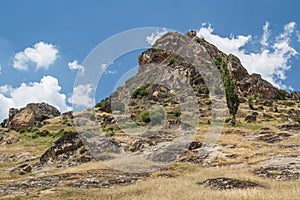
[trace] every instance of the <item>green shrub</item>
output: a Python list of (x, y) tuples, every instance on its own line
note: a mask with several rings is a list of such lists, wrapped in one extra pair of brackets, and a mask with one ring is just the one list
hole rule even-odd
[(197, 38), (196, 41), (198, 43), (200, 43), (205, 40), (202, 38)]
[(141, 120), (146, 123), (149, 123), (151, 121), (148, 109), (147, 111), (143, 111), (140, 115)]
[(177, 117), (179, 117), (181, 115), (181, 111), (176, 109), (177, 110), (173, 110), (171, 113), (175, 115)]
[(149, 113), (151, 120), (151, 124), (153, 125), (160, 124), (165, 117), (165, 113), (163, 108), (159, 106), (156, 106), (158, 107), (154, 107), (153, 109), (150, 109)]
[(214, 63), (218, 66), (220, 66), (222, 62), (223, 59), (219, 56), (217, 56), (217, 57), (214, 61)]
[(100, 109), (102, 111), (110, 113), (111, 111), (111, 105), (110, 98), (107, 98), (103, 100), (96, 104), (95, 107)]
[(195, 77), (193, 81), (193, 82), (194, 85), (198, 85), (202, 83), (203, 85), (205, 82), (202, 76), (200, 75), (199, 75)]
[(253, 96), (256, 101), (260, 96), (259, 94), (255, 93)]
[(294, 116), (293, 118), (295, 121), (300, 123), (300, 116)]
[(47, 130), (42, 130), (44, 131), (40, 131), (35, 134), (42, 137), (45, 137), (51, 135), (51, 133)]
[(208, 87), (201, 87), (198, 89), (198, 93), (201, 94), (207, 94), (208, 95), (209, 94), (209, 90)]
[(60, 137), (68, 134), (72, 134), (76, 132), (70, 131), (66, 131), (68, 130), (61, 129), (57, 134), (53, 134), (52, 137), (58, 137), (56, 136)]
[(224, 121), (224, 123), (229, 123), (229, 121), (233, 120), (230, 118), (226, 118)]
[(175, 55), (171, 55), (168, 60), (168, 64), (171, 65), (175, 63), (176, 59)]
[(290, 107), (295, 105), (295, 103), (293, 102), (286, 101), (282, 103), (285, 104), (283, 105)]
[(289, 93), (282, 89), (278, 89), (278, 99), (281, 100), (286, 100), (286, 99), (289, 95)]
[(149, 94), (147, 90), (147, 89), (149, 86), (150, 85), (145, 85), (143, 86), (142, 86), (138, 88), (133, 92), (132, 97), (132, 98), (136, 99), (137, 98), (141, 99), (143, 97)]
[(7, 119), (5, 119), (1, 122), (0, 127), (3, 127), (3, 129), (6, 123)]
[(152, 125), (160, 124), (165, 117), (165, 113), (163, 109), (159, 106), (158, 106), (146, 111), (144, 111), (140, 114), (140, 118), (143, 122), (147, 123), (151, 122), (151, 126)]

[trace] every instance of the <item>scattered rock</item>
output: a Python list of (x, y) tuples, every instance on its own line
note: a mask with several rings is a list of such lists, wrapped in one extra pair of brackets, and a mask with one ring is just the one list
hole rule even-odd
[(245, 189), (259, 187), (264, 187), (263, 185), (254, 182), (241, 180), (228, 178), (221, 177), (219, 178), (208, 179), (206, 180), (197, 184), (202, 185), (203, 185), (211, 188), (220, 190), (235, 189)]
[(279, 155), (273, 156), (269, 159), (255, 164), (254, 166), (258, 166), (258, 168), (253, 171), (254, 173), (255, 174), (262, 177), (271, 178), (275, 180), (292, 180), (299, 179), (300, 177), (300, 156), (297, 154), (291, 155), (287, 155), (281, 154), (283, 155)]
[(188, 150), (193, 150), (198, 149), (202, 147), (202, 143), (200, 142), (195, 141), (191, 142), (191, 143), (188, 148)]
[(245, 121), (250, 122), (254, 122), (258, 119), (257, 118), (258, 113), (256, 112), (254, 112), (250, 115), (248, 115), (245, 117)]
[(1, 132), (0, 133), (0, 146), (10, 145), (15, 143), (19, 142), (19, 138), (13, 136), (8, 134), (9, 133)]
[(6, 185), (0, 182), (0, 191), (1, 195), (7, 194), (21, 190), (26, 190), (33, 189), (39, 187), (60, 187), (83, 188), (102, 188), (111, 187), (114, 185), (122, 185), (131, 184), (141, 179), (149, 177), (150, 173), (131, 173), (108, 169), (98, 169), (94, 170), (90, 170), (77, 173), (68, 173), (56, 175), (40, 177), (36, 178), (30, 178), (20, 182), (11, 183)]
[(269, 178), (277, 180), (285, 180), (283, 181), (290, 180), (295, 180), (300, 178), (300, 173), (286, 166), (287, 167), (264, 167), (254, 170), (254, 174), (259, 175), (257, 176)]
[(254, 133), (244, 138), (246, 139), (243, 140), (248, 141), (261, 141), (269, 143), (276, 143), (281, 141), (287, 139), (292, 136), (291, 134), (283, 132), (279, 132), (279, 133), (274, 132), (262, 131), (263, 132)]
[(25, 164), (21, 165), (13, 169), (12, 169), (10, 173), (12, 174), (16, 174), (23, 175), (31, 172), (32, 170), (32, 166), (28, 164)]
[(296, 123), (292, 124), (286, 124), (278, 126), (279, 129), (283, 131), (300, 131), (300, 124)]
[(293, 151), (297, 151), (300, 150), (300, 145), (296, 144), (287, 144), (285, 145), (280, 145), (279, 148), (285, 149)]

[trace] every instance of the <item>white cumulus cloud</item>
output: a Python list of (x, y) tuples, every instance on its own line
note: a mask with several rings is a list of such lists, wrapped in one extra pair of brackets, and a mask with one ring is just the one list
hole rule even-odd
[(197, 33), (197, 36), (205, 39), (209, 42), (217, 46), (219, 49), (228, 54), (239, 50), (242, 47), (251, 40), (251, 36), (250, 35), (246, 36), (239, 35), (236, 37), (235, 37), (232, 35), (228, 37), (222, 37), (213, 33), (214, 29), (211, 26), (211, 25), (206, 26), (206, 24), (203, 24), (203, 25), (199, 30)]
[(164, 29), (165, 30), (157, 31), (146, 37), (146, 40), (148, 44), (153, 45), (156, 41), (158, 39), (168, 32), (168, 31)]
[(72, 109), (66, 104), (66, 96), (61, 93), (61, 87), (60, 87), (57, 79), (51, 76), (45, 76), (41, 78), (40, 82), (22, 83), (19, 88), (14, 88), (8, 85), (0, 86), (0, 121), (8, 117), (8, 112), (10, 107), (19, 108), (23, 107), (30, 103), (46, 102), (56, 107), (62, 112), (68, 111)]
[(30, 64), (31, 64), (35, 65), (36, 69), (45, 68), (43, 69), (48, 69), (50, 65), (51, 65), (57, 60), (58, 56), (58, 50), (56, 46), (49, 43), (41, 42), (37, 43), (32, 47), (29, 47), (20, 52), (16, 53), (13, 59), (13, 67), (19, 70), (27, 70)]
[(79, 70), (80, 74), (82, 74), (83, 75), (85, 71), (85, 70), (84, 66), (80, 65), (77, 60), (72, 61), (74, 62), (70, 62), (69, 61), (68, 66), (70, 70)]
[(79, 85), (75, 87), (74, 87), (72, 96), (67, 100), (74, 105), (79, 106), (87, 107), (91, 107), (95, 104), (93, 99), (91, 96), (94, 90), (94, 88), (89, 84), (85, 85)]
[(218, 35), (213, 33), (213, 29), (210, 24), (209, 26), (203, 25), (197, 33), (198, 36), (204, 38), (209, 42), (215, 45), (222, 51), (228, 54), (233, 54), (240, 58), (243, 65), (248, 71), (250, 73), (256, 73), (261, 74), (263, 78), (270, 82), (277, 87), (287, 89), (286, 85), (282, 84), (282, 80), (286, 79), (286, 71), (291, 68), (290, 63), (290, 59), (296, 56), (298, 53), (291, 45), (291, 38), (293, 34), (297, 34), (295, 28), (297, 23), (291, 22), (285, 25), (281, 34), (274, 38), (274, 40), (270, 40), (270, 32), (269, 27), (271, 23), (267, 22), (263, 27), (263, 34), (261, 38), (260, 43), (264, 48), (258, 51), (254, 52), (247, 52), (242, 48), (250, 41), (252, 37), (251, 35), (246, 36), (240, 35), (236, 36), (222, 37)]

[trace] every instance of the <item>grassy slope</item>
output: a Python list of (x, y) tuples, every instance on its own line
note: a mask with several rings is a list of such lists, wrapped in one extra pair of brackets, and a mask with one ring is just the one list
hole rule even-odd
[[(243, 141), (244, 137), (260, 130), (264, 127), (268, 127), (271, 131), (278, 132), (277, 126), (287, 122), (277, 113), (267, 112), (275, 117), (269, 118), (262, 117), (263, 110), (256, 110), (259, 114), (257, 123), (248, 123), (244, 121), (244, 117), (252, 112), (248, 109), (247, 104), (242, 104), (238, 114), (238, 122), (236, 127), (232, 128), (228, 126), (224, 126), (224, 132), (220, 137), (217, 143), (223, 146), (221, 152), (236, 155), (230, 158), (224, 157), (216, 157), (215, 161), (221, 167), (203, 167), (188, 163), (177, 163), (164, 172), (176, 176), (172, 178), (159, 177), (159, 172), (155, 173), (150, 177), (131, 185), (121, 186), (114, 186), (113, 188), (97, 189), (55, 188), (39, 188), (21, 193), (12, 195), (11, 199), (117, 199), (223, 199), (234, 199), (238, 200), (243, 199), (297, 199), (300, 195), (300, 180), (290, 181), (275, 181), (258, 177), (251, 173), (252, 167), (233, 165), (229, 167), (228, 164), (237, 164), (246, 163), (251, 164), (268, 159), (271, 154), (288, 154), (295, 153), (299, 154), (299, 151), (290, 151), (279, 148), (278, 145), (287, 144), (300, 144), (300, 135), (298, 134), (294, 137), (275, 144), (270, 144), (259, 141)], [(18, 154), (20, 152), (27, 153), (36, 157), (35, 160), (61, 135), (59, 133), (62, 129), (67, 130), (75, 130), (72, 126), (67, 126), (67, 121), (62, 121), (59, 117), (49, 120), (48, 124), (42, 127), (39, 131), (46, 130), (50, 132), (49, 136), (34, 138), (35, 132), (26, 132), (22, 134), (14, 132), (10, 132), (10, 134), (21, 139), (20, 142), (10, 145), (0, 147), (0, 153)], [(196, 183), (213, 177), (223, 177), (236, 178), (244, 180), (250, 180), (264, 184), (267, 188), (260, 188), (244, 190), (216, 191), (196, 184)], [(104, 167), (99, 163), (93, 162), (66, 169), (57, 169), (46, 172), (47, 175), (68, 173), (100, 168)], [(21, 181), (32, 174), (21, 176), (11, 176), (8, 172), (1, 171), (0, 176), (0, 183), (15, 180)], [(4, 162), (0, 164), (0, 170), (10, 169), (13, 166), (32, 161), (12, 162)], [(285, 113), (291, 108), (299, 109), (299, 103), (291, 107), (282, 102), (277, 105), (281, 113)], [(198, 137), (199, 140), (204, 137), (200, 130)], [(237, 146), (234, 148), (229, 148), (225, 146), (229, 144)], [(201, 130), (204, 131), (207, 125), (203, 125)], [(259, 144), (262, 148), (256, 148)], [(245, 136), (240, 134), (242, 132)]]

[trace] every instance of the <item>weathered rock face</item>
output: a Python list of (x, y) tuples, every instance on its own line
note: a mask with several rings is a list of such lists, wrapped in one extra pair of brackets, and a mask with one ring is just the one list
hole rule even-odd
[(241, 81), (245, 78), (249, 77), (249, 75), (246, 69), (242, 66), (241, 62), (238, 57), (235, 56), (231, 54), (229, 54), (227, 58), (228, 67), (231, 72), (231, 75), (233, 79), (237, 81)]
[[(205, 48), (205, 49), (210, 56), (213, 61), (217, 59), (222, 59), (226, 61), (227, 65), (232, 77), (236, 84), (237, 90), (241, 96), (249, 96), (255, 94), (259, 94), (262, 98), (271, 99), (278, 99), (278, 90), (270, 83), (263, 79), (260, 75), (256, 74), (249, 75), (246, 69), (243, 67), (239, 58), (231, 54), (227, 55), (221, 51), (215, 46), (209, 43), (203, 39), (198, 38), (195, 31), (191, 31), (186, 34), (188, 36), (199, 45)], [(142, 53), (139, 57), (139, 73), (144, 72), (148, 64), (154, 63), (152, 64), (166, 65), (171, 66), (169, 61), (172, 54), (170, 51), (155, 48), (151, 48)], [(193, 67), (188, 63), (184, 63), (182, 60), (181, 62), (177, 62), (175, 67), (180, 73), (188, 75), (185, 78), (192, 82), (195, 77), (199, 76), (199, 74), (193, 75)], [(158, 40), (157, 43), (164, 41), (164, 37), (166, 38), (171, 36), (176, 37), (178, 33), (168, 33)], [(300, 98), (300, 94), (294, 93), (295, 98)], [(222, 74), (223, 69), (219, 68)]]
[(253, 74), (245, 78), (241, 81), (237, 83), (237, 87), (239, 88), (239, 92), (244, 96), (254, 95), (255, 94), (259, 94), (260, 96), (261, 97), (265, 99), (277, 99), (278, 97), (278, 91), (272, 84), (261, 78), (261, 75), (257, 74)]
[(300, 92), (292, 92), (291, 95), (294, 100), (300, 100)]
[(27, 128), (34, 125), (38, 126), (43, 121), (60, 115), (60, 112), (54, 107), (46, 103), (30, 103), (25, 107), (19, 110), (12, 107), (9, 111), (9, 117), (5, 122), (4, 126), (5, 128), (9, 128), (18, 131)]
[(34, 116), (34, 115), (33, 111), (27, 108), (20, 110), (18, 113), (13, 116), (11, 120), (7, 123), (6, 127), (9, 128), (13, 129), (17, 131), (21, 130), (33, 125), (35, 121)]
[(92, 158), (92, 157), (88, 152), (84, 146), (84, 145), (77, 132), (73, 132), (63, 136), (53, 143), (51, 147), (40, 157), (40, 161), (42, 164), (49, 163), (53, 163), (53, 162), (62, 164), (64, 163), (68, 165), (70, 165), (74, 164), (78, 162), (87, 162), (93, 159)]

